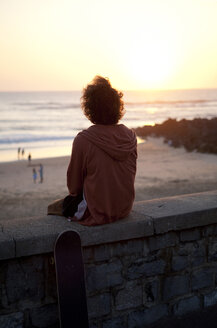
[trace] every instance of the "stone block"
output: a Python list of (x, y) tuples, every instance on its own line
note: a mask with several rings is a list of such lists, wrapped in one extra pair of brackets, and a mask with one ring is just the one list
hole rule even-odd
[(205, 262), (206, 262), (206, 249), (205, 242), (202, 240), (203, 241), (187, 242), (184, 244), (180, 244), (174, 249), (173, 250), (173, 255), (176, 256), (180, 256), (184, 257), (184, 256), (188, 257), (188, 261), (190, 265), (194, 266), (198, 266)]
[(187, 275), (176, 275), (178, 276), (173, 276), (165, 278), (163, 285), (163, 300), (166, 301), (167, 301), (178, 296), (180, 296), (188, 293), (189, 291), (189, 276)]
[(135, 308), (143, 304), (143, 299), (142, 286), (135, 281), (130, 281), (132, 282), (127, 282), (124, 288), (118, 291), (116, 296), (115, 299), (115, 308), (118, 310), (123, 310), (133, 308)]
[(180, 232), (180, 241), (184, 242), (188, 241), (192, 241), (199, 240), (201, 235), (201, 233), (199, 229), (192, 229), (190, 230), (185, 230)]
[(103, 261), (110, 260), (111, 256), (111, 246), (109, 245), (101, 245), (94, 247), (94, 259), (96, 262), (99, 261)]
[(204, 241), (200, 241), (193, 243), (193, 246), (191, 250), (190, 257), (190, 261), (192, 266), (198, 266), (206, 262), (206, 247), (204, 243)]
[(122, 266), (121, 262), (118, 260), (112, 262), (94, 266), (90, 267), (86, 269), (87, 289), (89, 291), (99, 290), (122, 284), (123, 280), (123, 278), (121, 274)]
[(125, 322), (125, 321), (124, 317), (116, 317), (118, 318), (113, 318), (109, 320), (104, 321), (102, 327), (103, 328), (117, 328), (126, 327)]
[(141, 259), (136, 261), (130, 266), (129, 267), (127, 273), (127, 278), (130, 279), (136, 279), (141, 277), (158, 275), (164, 273), (166, 265), (166, 262), (163, 260), (157, 260), (150, 262), (145, 262), (145, 260), (141, 260)]
[(30, 310), (30, 319), (33, 326), (37, 328), (46, 328), (54, 325), (58, 325), (59, 321), (58, 312), (58, 308), (57, 304), (49, 304), (40, 307), (34, 308)]
[(6, 275), (7, 271), (8, 263), (7, 261), (0, 261), (0, 310), (8, 307), (8, 302), (6, 290), (5, 284), (6, 280)]
[(148, 281), (145, 283), (144, 288), (144, 303), (146, 304), (150, 304), (156, 302), (158, 298), (159, 294), (159, 282), (156, 278), (156, 280)]
[(6, 291), (5, 284), (0, 282), (0, 310), (3, 309), (8, 308), (8, 300)]
[(208, 251), (208, 261), (217, 261), (217, 242), (216, 238), (214, 239), (213, 239), (209, 242)]
[(14, 258), (15, 256), (15, 242), (11, 236), (0, 231), (0, 260)]
[(150, 251), (148, 246), (148, 242), (145, 240), (144, 239), (143, 250), (143, 256), (145, 257), (149, 255)]
[(34, 256), (29, 258), (24, 259), (14, 260), (10, 263), (8, 265), (6, 280), (6, 287), (8, 299), (9, 303), (19, 302), (21, 304), (22, 302), (26, 304), (25, 300), (29, 302), (34, 301), (39, 301), (44, 295), (44, 270), (43, 261), (42, 257), (38, 256)]
[(56, 279), (55, 266), (54, 259), (53, 255), (47, 255), (44, 257), (45, 269), (45, 292), (46, 298), (53, 299), (51, 300), (56, 301), (57, 299), (57, 286)]
[(215, 225), (211, 225), (204, 227), (203, 231), (203, 235), (206, 237), (210, 236), (217, 235), (217, 224), (213, 224)]
[(121, 257), (126, 255), (137, 254), (143, 254), (144, 245), (146, 242), (145, 240), (141, 239), (133, 239), (133, 240), (118, 242), (120, 243), (113, 243), (111, 246), (111, 256), (114, 257)]
[(178, 241), (178, 238), (176, 234), (177, 233), (171, 232), (161, 235), (157, 236), (154, 236), (149, 238), (149, 247), (150, 251), (154, 251), (160, 249), (165, 248), (176, 245)]
[(94, 258), (94, 252), (93, 247), (84, 247), (82, 250), (83, 255), (83, 259), (84, 263), (88, 263), (93, 262)]
[(200, 301), (199, 297), (195, 296), (187, 298), (181, 300), (176, 304), (174, 305), (173, 310), (173, 311), (176, 316), (180, 316), (191, 312), (196, 311), (200, 309)]
[(166, 305), (164, 304), (160, 304), (160, 305), (139, 311), (131, 312), (128, 317), (128, 328), (144, 328), (146, 324), (147, 325), (154, 323), (158, 321), (162, 318), (166, 317), (168, 314), (168, 310)]
[(43, 227), (39, 229), (35, 228), (35, 231), (29, 231), (29, 235), (27, 231), (19, 231), (14, 233), (14, 238), (16, 245), (16, 257), (20, 257), (36, 255), (46, 253), (52, 252), (53, 250), (50, 245), (54, 245), (56, 238), (55, 234), (47, 232), (48, 231), (43, 231)]
[(216, 216), (217, 212), (216, 203), (216, 191), (212, 191), (210, 192), (196, 193), (196, 194), (176, 196), (163, 199), (159, 199), (143, 202), (141, 205), (141, 210), (143, 210), (144, 215), (150, 216), (153, 220), (154, 228), (156, 233), (164, 233), (170, 231), (174, 231), (198, 227), (202, 226), (206, 226), (210, 224), (216, 223)]
[(147, 236), (153, 235), (153, 224), (151, 218), (147, 217), (142, 213), (138, 213), (137, 211), (132, 210), (129, 216), (123, 219), (117, 221), (111, 224), (104, 225), (91, 227), (85, 227), (80, 233), (82, 242), (82, 246), (88, 246), (101, 244), (114, 243), (118, 241), (130, 240), (139, 238), (143, 238)]
[(94, 323), (90, 322), (89, 323), (89, 328), (98, 328), (98, 327), (97, 323), (93, 322)]
[(111, 310), (111, 296), (109, 293), (106, 293), (98, 295), (92, 297), (88, 297), (87, 302), (88, 308), (88, 312), (89, 318), (100, 318), (101, 316), (109, 314)]
[(208, 307), (213, 306), (217, 304), (217, 290), (215, 290), (210, 293), (206, 295), (204, 295), (204, 307)]
[(184, 244), (178, 244), (173, 250), (173, 254), (175, 255), (182, 256), (186, 256), (190, 255), (193, 247), (194, 247), (193, 243), (186, 243)]
[(191, 281), (192, 285), (192, 290), (197, 290), (208, 287), (214, 285), (214, 275), (210, 268), (205, 268), (200, 270), (199, 270), (192, 273), (192, 277)]
[(16, 257), (29, 256), (35, 254), (39, 254), (53, 252), (53, 248), (55, 240), (58, 234), (62, 231), (69, 229), (73, 229), (73, 223), (63, 219), (62, 217), (53, 216), (49, 216), (37, 217), (34, 216), (29, 218), (9, 220), (2, 222), (4, 232), (13, 237), (16, 244)]
[(143, 255), (144, 247), (145, 243), (146, 244), (148, 243), (143, 239), (133, 239), (128, 242), (128, 254), (138, 254)]
[(188, 256), (173, 256), (172, 261), (172, 271), (177, 272), (175, 271), (180, 271), (185, 270), (188, 266), (189, 265), (188, 260)]
[(24, 328), (24, 314), (21, 312), (18, 312), (14, 313), (6, 315), (1, 315), (0, 318), (0, 327), (3, 328)]

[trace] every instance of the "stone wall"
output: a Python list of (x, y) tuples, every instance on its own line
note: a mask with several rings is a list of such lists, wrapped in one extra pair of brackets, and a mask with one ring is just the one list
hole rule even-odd
[(154, 324), (160, 326), (161, 322), (204, 311), (211, 308), (217, 304), (217, 191), (181, 196), (135, 203), (132, 213), (129, 217), (116, 223), (97, 227), (84, 227), (60, 217), (30, 218), (26, 220), (14, 220), (10, 222), (5, 222), (0, 225), (0, 328), (53, 327), (59, 327), (53, 248), (56, 237), (61, 231), (71, 229), (76, 230), (80, 233), (82, 242), (86, 276), (86, 283), (90, 328), (106, 328), (117, 327), (130, 328), (149, 327)]

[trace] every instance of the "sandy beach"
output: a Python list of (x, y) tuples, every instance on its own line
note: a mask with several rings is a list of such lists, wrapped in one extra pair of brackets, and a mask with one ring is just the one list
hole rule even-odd
[[(137, 172), (135, 184), (136, 196), (136, 201), (153, 199), (181, 194), (200, 192), (217, 189), (217, 155), (205, 154), (194, 152), (187, 152), (182, 148), (173, 148), (163, 143), (163, 139), (159, 138), (149, 138), (146, 142), (138, 145), (138, 153)], [(61, 157), (33, 160), (30, 167), (27, 160), (21, 160), (14, 162), (0, 163), (0, 220), (10, 220), (23, 217), (46, 215), (47, 209), (47, 205), (56, 199), (61, 198), (67, 195), (66, 178), (66, 172), (69, 161), (69, 156)], [(42, 164), (44, 168), (44, 183), (33, 183), (32, 172), (34, 166), (39, 171), (39, 164)]]

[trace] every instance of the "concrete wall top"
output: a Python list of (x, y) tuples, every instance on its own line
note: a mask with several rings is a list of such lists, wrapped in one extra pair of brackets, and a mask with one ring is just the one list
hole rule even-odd
[(173, 231), (189, 229), (210, 224), (217, 223), (217, 190), (207, 192), (170, 197), (146, 201), (136, 202), (130, 215), (126, 218), (111, 224), (93, 227), (86, 227), (74, 222), (68, 222), (66, 218), (57, 216), (31, 217), (27, 219), (19, 219), (0, 222), (0, 259), (6, 259), (37, 254), (48, 253), (53, 251), (55, 241), (59, 233), (65, 230), (77, 230), (80, 234), (83, 246), (88, 246), (121, 241), (155, 235)]

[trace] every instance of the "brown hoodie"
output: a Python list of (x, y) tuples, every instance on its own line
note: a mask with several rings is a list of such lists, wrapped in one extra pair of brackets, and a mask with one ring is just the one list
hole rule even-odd
[(128, 215), (132, 207), (135, 195), (134, 188), (134, 183), (136, 171), (137, 143), (135, 133), (122, 124), (118, 125), (93, 125), (89, 128), (79, 133), (74, 140), (71, 157), (67, 173), (67, 184), (70, 194), (77, 195), (83, 191), (84, 195), (84, 202), (87, 207), (84, 217), (79, 223), (86, 225), (96, 225), (108, 223), (115, 221)]

